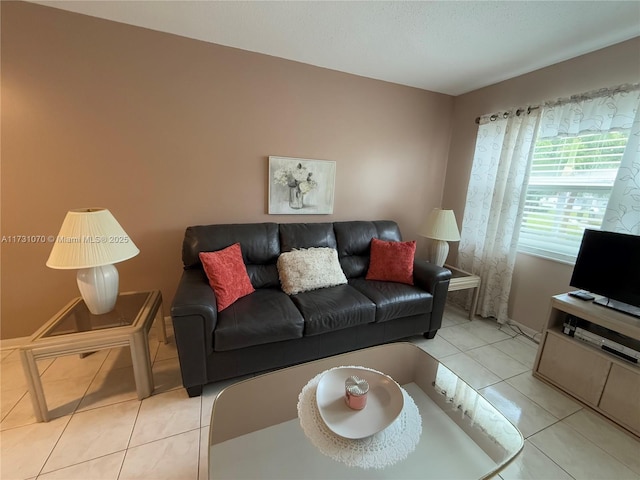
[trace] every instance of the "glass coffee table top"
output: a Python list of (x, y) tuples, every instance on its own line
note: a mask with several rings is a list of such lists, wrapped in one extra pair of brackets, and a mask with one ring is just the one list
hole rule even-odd
[[(488, 478), (501, 469), (521, 451), (524, 440), (518, 429), (477, 392), (446, 367), (415, 345), (408, 343), (392, 343), (323, 359), (261, 375), (235, 384), (223, 390), (214, 401), (210, 426), (209, 451), (209, 479), (239, 478), (284, 479), (328, 479), (386, 478), (393, 479), (414, 478), (429, 479)], [(422, 420), (422, 434), (414, 451), (403, 460), (382, 469), (351, 467), (322, 454), (306, 436), (297, 417), (298, 396), (307, 383), (318, 374), (335, 367), (352, 365), (364, 366), (389, 375), (409, 394), (417, 406)]]
[(42, 338), (52, 337), (56, 336), (82, 332), (99, 330), (123, 326), (131, 326), (138, 316), (144, 304), (150, 296), (150, 292), (137, 292), (135, 293), (125, 293), (118, 296), (115, 308), (111, 312), (100, 315), (94, 315), (88, 309), (84, 301), (81, 299), (75, 303), (53, 324), (51, 328), (42, 334)]

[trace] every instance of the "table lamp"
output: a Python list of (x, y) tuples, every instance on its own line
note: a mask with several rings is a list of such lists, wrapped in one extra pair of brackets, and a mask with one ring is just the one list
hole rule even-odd
[(78, 269), (77, 280), (79, 290), (90, 312), (96, 315), (107, 313), (114, 309), (118, 294), (119, 275), (114, 264), (132, 258), (138, 254), (139, 250), (113, 216), (109, 210), (101, 208), (74, 209), (67, 213), (46, 264), (49, 268), (60, 269)]
[(453, 210), (444, 210), (435, 208), (431, 211), (428, 217), (419, 230), (418, 234), (432, 240), (430, 262), (439, 266), (443, 266), (449, 251), (448, 241), (460, 241), (460, 236)]

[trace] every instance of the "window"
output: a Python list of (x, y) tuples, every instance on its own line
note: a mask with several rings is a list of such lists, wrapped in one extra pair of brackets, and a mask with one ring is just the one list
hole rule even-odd
[(519, 239), (518, 250), (568, 262), (575, 261), (585, 228), (600, 228), (615, 179), (629, 135), (629, 130), (621, 130), (552, 138), (538, 139), (535, 144)]

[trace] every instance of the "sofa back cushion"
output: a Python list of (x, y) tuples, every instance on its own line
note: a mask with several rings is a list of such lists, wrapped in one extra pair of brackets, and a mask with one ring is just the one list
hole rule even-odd
[(304, 249), (318, 247), (324, 247), (336, 249), (336, 239), (332, 223), (287, 223), (279, 225), (280, 237), (280, 247), (282, 253), (291, 251), (295, 249)]
[(248, 275), (254, 288), (263, 288), (280, 287), (276, 263), (280, 250), (278, 227), (277, 223), (257, 223), (255, 224), (225, 224), (187, 227), (182, 252), (183, 265), (186, 269), (193, 268), (201, 268), (201, 263), (199, 257), (199, 252), (208, 252), (220, 250), (236, 243), (240, 243), (243, 259), (246, 265)]
[(338, 254), (342, 268), (347, 278), (362, 277), (366, 275), (369, 264), (371, 242), (372, 238), (389, 241), (400, 241), (402, 240), (398, 225), (392, 221), (350, 221), (346, 222), (338, 222), (334, 223), (334, 229), (336, 237)]
[(276, 263), (280, 253), (302, 248), (321, 247), (336, 248), (341, 266), (347, 278), (364, 277), (369, 266), (371, 238), (390, 241), (402, 241), (401, 235), (397, 224), (392, 221), (349, 221), (332, 223), (273, 223), (229, 224), (192, 226), (187, 228), (183, 244), (182, 256), (185, 269), (202, 268), (198, 253), (220, 250), (236, 243), (240, 243), (243, 257), (249, 277), (254, 288), (280, 288), (280, 283)]

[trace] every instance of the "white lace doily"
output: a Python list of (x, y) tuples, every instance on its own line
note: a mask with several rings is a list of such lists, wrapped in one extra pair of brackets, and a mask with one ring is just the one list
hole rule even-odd
[[(422, 420), (418, 409), (414, 401), (401, 386), (404, 402), (404, 407), (397, 419), (387, 428), (367, 438), (354, 440), (344, 438), (332, 432), (323, 421), (318, 409), (316, 401), (316, 389), (321, 376), (327, 372), (322, 372), (309, 381), (301, 391), (297, 407), (301, 426), (305, 434), (310, 440), (323, 454), (347, 465), (366, 469), (371, 468), (380, 469), (394, 464), (404, 459), (414, 451), (422, 433)], [(362, 368), (379, 373), (375, 370), (363, 367), (349, 367), (353, 368)]]

